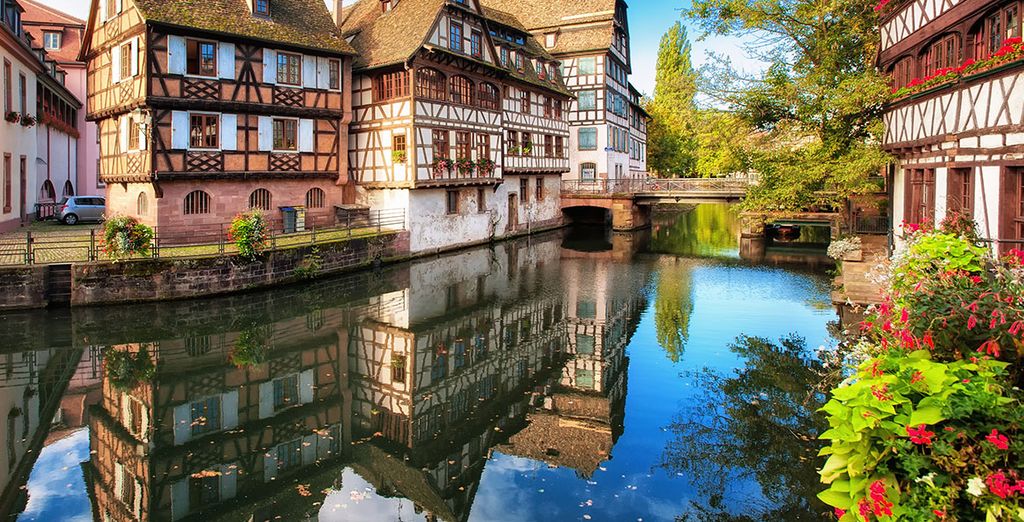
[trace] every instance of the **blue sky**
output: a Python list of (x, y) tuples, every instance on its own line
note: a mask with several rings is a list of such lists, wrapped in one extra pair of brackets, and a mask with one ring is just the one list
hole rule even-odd
[[(632, 41), (633, 71), (632, 81), (639, 90), (645, 93), (652, 93), (654, 86), (654, 74), (658, 47), (661, 37), (672, 24), (681, 17), (681, 9), (690, 5), (689, 0), (627, 0), (629, 6), (630, 29)], [(694, 47), (693, 60), (698, 67), (707, 61), (708, 52), (712, 52), (729, 57), (734, 65), (741, 69), (748, 71), (758, 69), (757, 62), (746, 57), (739, 39), (716, 37), (697, 42), (699, 32), (691, 26), (690, 35)], [(42, 2), (81, 18), (85, 17), (88, 7), (88, 0), (41, 0)]]

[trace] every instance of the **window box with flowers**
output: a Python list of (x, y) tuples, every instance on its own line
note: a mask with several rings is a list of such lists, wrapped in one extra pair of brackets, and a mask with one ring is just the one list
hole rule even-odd
[(398, 164), (402, 164), (406, 163), (407, 159), (407, 151), (403, 150), (392, 150), (392, 159), (393, 163)]
[(476, 165), (471, 159), (465, 158), (461, 158), (456, 161), (456, 167), (458, 172), (461, 177), (471, 177), (475, 169)]
[(894, 89), (892, 93), (892, 101), (898, 100), (951, 84), (969, 77), (994, 70), (998, 68), (1024, 59), (1024, 43), (1021, 38), (1013, 38), (1005, 41), (1000, 49), (988, 58), (981, 60), (968, 59), (960, 67), (939, 69), (932, 75), (922, 78), (914, 78), (906, 86)]
[(73, 138), (77, 139), (81, 136), (78, 131), (74, 126), (70, 125), (61, 119), (44, 112), (39, 119), (39, 124), (48, 126), (57, 131), (67, 135)]
[(10, 111), (5, 114), (4, 120), (10, 123), (18, 123), (21, 118), (21, 114), (14, 111)]
[(442, 178), (449, 174), (454, 166), (454, 162), (448, 158), (435, 158), (432, 164), (432, 170), (435, 178)]
[(30, 114), (22, 114), (20, 118), (20, 124), (24, 127), (29, 128), (35, 126), (37, 122), (36, 118)]
[(480, 175), (483, 176), (488, 176), (492, 175), (495, 169), (495, 161), (488, 159), (482, 159), (476, 162), (476, 166)]

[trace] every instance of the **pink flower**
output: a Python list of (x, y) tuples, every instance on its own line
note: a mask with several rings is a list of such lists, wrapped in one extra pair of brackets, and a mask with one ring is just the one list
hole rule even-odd
[(999, 471), (990, 475), (986, 480), (986, 484), (991, 492), (999, 498), (1004, 499), (1016, 492), (1017, 488), (1010, 485), (1009, 481), (1003, 472)]
[(923, 445), (930, 446), (932, 442), (931, 438), (935, 436), (935, 433), (927, 430), (925, 425), (923, 424), (916, 428), (908, 426), (906, 429), (911, 442), (917, 445)]
[(998, 342), (994, 340), (987, 340), (978, 350), (979, 354), (983, 352), (993, 357), (998, 358), (1000, 357), (1000, 346)]
[(985, 437), (987, 441), (992, 444), (998, 449), (1006, 451), (1009, 447), (1009, 441), (1008, 437), (999, 433), (997, 429), (993, 429), (991, 433)]

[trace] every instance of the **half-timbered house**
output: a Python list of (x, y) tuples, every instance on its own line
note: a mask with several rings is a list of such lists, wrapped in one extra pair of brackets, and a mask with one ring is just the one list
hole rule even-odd
[(570, 98), (559, 75), (556, 61), (507, 13), (483, 9), (477, 0), (363, 0), (346, 9), (337, 1), (335, 10), (341, 30), (358, 51), (353, 82), (353, 122), (349, 147), (351, 172), (358, 185), (360, 202), (372, 208), (407, 208), (412, 252), (445, 249), (557, 225), (561, 222), (557, 176), (568, 170), (565, 149), (569, 131), (561, 115)]
[[(486, 6), (508, 12), (517, 18), (554, 58), (560, 61), (565, 83), (575, 97), (567, 107), (566, 116), (571, 128), (569, 152), (571, 170), (564, 179), (588, 181), (646, 176), (646, 172), (633, 171), (631, 159), (630, 92), (629, 78), (631, 67), (627, 5), (623, 0), (584, 0), (559, 3), (555, 9), (548, 0), (483, 0)], [(646, 141), (641, 149), (646, 150)]]
[(88, 65), (88, 118), (98, 123), (100, 135), (100, 177), (107, 185), (108, 212), (138, 216), (144, 222), (166, 228), (208, 226), (229, 222), (235, 213), (256, 207), (279, 219), (283, 208), (305, 207), (307, 224), (333, 220), (333, 207), (344, 203), (348, 176), (346, 149), (350, 109), (349, 84), (353, 49), (342, 38), (322, 0), (208, 0), (200, 6), (188, 0), (93, 0), (81, 57)]
[(940, 222), (954, 211), (974, 217), (982, 236), (995, 241), (996, 248), (1004, 252), (1018, 246), (1024, 237), (1024, 55), (1018, 47), (1022, 33), (1021, 2), (1017, 0), (917, 0), (891, 2), (882, 17), (878, 67), (890, 76), (894, 97), (885, 109), (884, 147), (898, 158), (890, 177), (893, 188), (893, 223)]
[(642, 95), (631, 83), (629, 87), (630, 95), (630, 142), (629, 146), (630, 168), (630, 178), (643, 178), (647, 176), (647, 127), (650, 120), (650, 115), (643, 106)]

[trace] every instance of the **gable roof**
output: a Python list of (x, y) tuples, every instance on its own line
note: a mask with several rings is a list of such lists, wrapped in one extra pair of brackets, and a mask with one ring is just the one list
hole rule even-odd
[(24, 10), (22, 17), (23, 22), (25, 21), (50, 23), (60, 25), (67, 25), (84, 27), (86, 23), (85, 21), (49, 6), (41, 4), (33, 0), (19, 0), (19, 5), (20, 3)]
[[(246, 0), (134, 0), (135, 5), (143, 19), (148, 22), (258, 40), (313, 50), (344, 54), (355, 54), (355, 50), (343, 38), (323, 0), (269, 0), (271, 17), (266, 19), (252, 15)], [(93, 0), (89, 22), (94, 22), (97, 10), (97, 0)]]
[(506, 12), (518, 19), (528, 31), (534, 33), (557, 32), (555, 46), (547, 51), (553, 54), (567, 54), (609, 49), (613, 45), (615, 11), (618, 0), (562, 0), (558, 9), (550, 9), (551, 0), (483, 0), (486, 8)]
[(384, 12), (381, 8), (379, 0), (361, 0), (344, 11), (340, 25), (343, 36), (351, 39), (351, 44), (359, 53), (355, 59), (354, 67), (372, 68), (398, 64), (408, 61), (423, 44), (438, 17), (441, 7), (445, 4), (445, 0), (401, 0), (390, 11)]
[(37, 27), (62, 27), (61, 38), (61, 47), (57, 50), (46, 50), (47, 57), (62, 65), (75, 64), (81, 64), (78, 57), (82, 42), (82, 37), (86, 22), (51, 7), (40, 4), (32, 0), (18, 0), (25, 10), (22, 16), (22, 24), (32, 36), (34, 41), (42, 44), (43, 40), (42, 30), (37, 31)]

